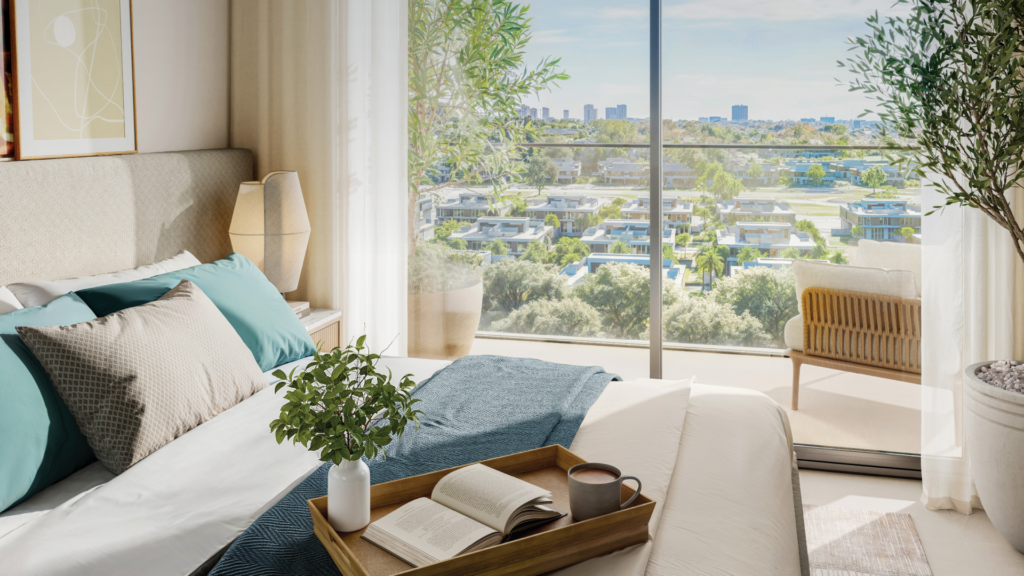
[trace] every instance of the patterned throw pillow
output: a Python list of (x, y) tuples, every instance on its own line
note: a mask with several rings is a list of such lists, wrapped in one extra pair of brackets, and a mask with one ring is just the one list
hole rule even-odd
[(221, 312), (196, 285), (184, 280), (159, 300), (90, 321), (67, 326), (17, 327), (18, 332), (49, 375), (99, 460), (111, 471), (118, 475), (157, 449), (265, 387), (267, 382), (252, 354)]

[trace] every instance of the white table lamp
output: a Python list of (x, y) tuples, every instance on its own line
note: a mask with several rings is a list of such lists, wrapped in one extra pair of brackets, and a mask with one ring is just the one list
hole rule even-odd
[(297, 172), (291, 171), (276, 171), (266, 175), (261, 182), (243, 182), (240, 187), (229, 231), (233, 250), (245, 256), (259, 267), (281, 294), (291, 292), (297, 288), (311, 229), (307, 215)]

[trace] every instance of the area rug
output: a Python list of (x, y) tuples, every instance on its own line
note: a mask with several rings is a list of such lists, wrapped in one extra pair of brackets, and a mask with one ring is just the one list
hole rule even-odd
[(811, 576), (933, 576), (911, 515), (902, 513), (887, 513), (826, 506), (804, 505), (805, 527), (811, 572)]

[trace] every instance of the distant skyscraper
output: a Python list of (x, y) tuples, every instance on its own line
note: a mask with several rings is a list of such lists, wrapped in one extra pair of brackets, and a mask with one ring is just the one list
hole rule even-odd
[(569, 110), (565, 109), (567, 110), (563, 110), (563, 119), (569, 119)]
[(591, 104), (586, 104), (584, 107), (584, 122), (588, 122), (597, 119), (597, 109)]
[(543, 106), (542, 111), (542, 119), (547, 120), (551, 118), (549, 111), (549, 108)]
[(606, 107), (605, 112), (605, 119), (612, 120), (617, 119), (617, 109), (614, 107)]
[(863, 126), (863, 121), (858, 119), (854, 119), (856, 120), (853, 120), (853, 128), (856, 129), (861, 129)]
[(820, 117), (820, 121), (827, 124), (834, 124), (835, 122), (835, 117)]
[(801, 118), (800, 121), (802, 123), (813, 123), (817, 121), (813, 118)]
[(520, 106), (519, 114), (521, 118), (526, 118), (529, 114), (529, 107), (524, 104)]
[(627, 107), (624, 103), (616, 106), (617, 119), (622, 120), (628, 120), (627, 111)]
[(709, 117), (699, 117), (698, 120), (698, 122), (704, 123), (708, 123), (709, 121)]
[(732, 105), (732, 112), (731, 116), (733, 121), (744, 121), (748, 119), (748, 107), (745, 105)]
[(724, 121), (725, 119), (724, 117), (712, 116), (708, 118), (711, 123), (720, 122)]
[(531, 117), (534, 119), (538, 119), (538, 109), (534, 108), (531, 107), (529, 112)]

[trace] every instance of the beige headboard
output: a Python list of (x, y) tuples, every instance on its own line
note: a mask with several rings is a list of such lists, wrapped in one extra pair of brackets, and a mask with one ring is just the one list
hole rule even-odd
[(253, 158), (249, 149), (215, 150), (13, 162), (0, 163), (0, 285), (24, 281), (50, 280), (112, 272), (151, 263), (187, 249), (204, 263), (224, 257), (231, 252), (228, 229), (239, 184), (254, 177)]

